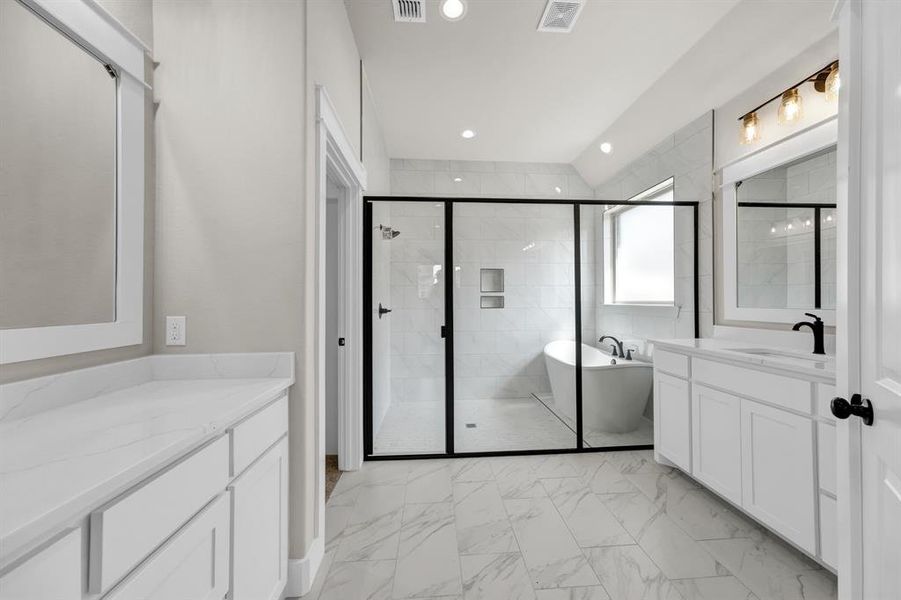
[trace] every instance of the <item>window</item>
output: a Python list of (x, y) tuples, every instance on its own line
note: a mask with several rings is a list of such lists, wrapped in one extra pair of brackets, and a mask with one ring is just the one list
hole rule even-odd
[[(653, 304), (674, 305), (674, 206), (636, 206), (620, 205), (608, 209), (604, 216), (605, 252), (605, 304)], [(629, 199), (629, 201), (650, 201), (673, 202), (673, 179), (671, 178)]]

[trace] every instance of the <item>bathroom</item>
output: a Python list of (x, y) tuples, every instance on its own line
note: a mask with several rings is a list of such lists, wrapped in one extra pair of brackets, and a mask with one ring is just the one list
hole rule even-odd
[(349, 600), (645, 599), (692, 600), (878, 600), (901, 597), (901, 418), (898, 165), (901, 154), (901, 3), (870, 0), (515, 0), (3, 0), (0, 4), (0, 420), (0, 600)]

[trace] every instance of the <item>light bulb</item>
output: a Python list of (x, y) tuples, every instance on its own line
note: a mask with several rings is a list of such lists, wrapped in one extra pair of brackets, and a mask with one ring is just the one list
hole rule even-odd
[(461, 131), (461, 136), (465, 139), (470, 139), (474, 138), (476, 134), (473, 130), (468, 129)]
[(466, 12), (466, 3), (462, 0), (444, 0), (441, 4), (441, 13), (444, 18), (450, 21), (456, 21), (462, 19)]
[(840, 86), (841, 84), (838, 64), (834, 64), (831, 68), (829, 73), (825, 81), (825, 89), (826, 99), (829, 101), (836, 101), (838, 98)]
[(740, 140), (743, 145), (749, 145), (759, 140), (760, 136), (760, 131), (759, 120), (756, 112), (744, 116), (742, 120), (741, 133)]
[(603, 153), (608, 154), (612, 152), (612, 146), (613, 145), (608, 142), (604, 142), (600, 144), (599, 148)]
[(461, 177), (456, 177), (452, 180), (456, 183), (459, 183), (463, 181)]
[(802, 100), (799, 92), (796, 87), (783, 93), (778, 111), (778, 122), (781, 124), (794, 123), (799, 121), (803, 115)]
[(773, 226), (770, 231), (771, 231), (771, 233), (775, 234), (776, 232), (776, 228), (777, 227)]

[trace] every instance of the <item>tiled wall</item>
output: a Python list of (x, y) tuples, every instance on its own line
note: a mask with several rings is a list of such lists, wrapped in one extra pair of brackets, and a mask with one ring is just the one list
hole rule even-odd
[[(699, 242), (700, 328), (702, 336), (711, 336), (713, 323), (712, 175), (713, 169), (712, 128), (712, 113), (707, 113), (694, 122), (667, 137), (654, 148), (624, 169), (610, 180), (594, 189), (597, 199), (626, 200), (669, 178), (674, 177), (674, 201), (699, 201)], [(675, 274), (676, 278), (675, 305), (670, 307), (597, 304), (597, 337), (606, 334), (637, 341), (655, 338), (694, 337), (693, 254), (694, 232), (691, 209), (677, 207), (675, 214)], [(597, 269), (602, 268), (603, 244), (598, 235), (595, 248)], [(597, 272), (597, 298), (602, 298), (603, 276)]]
[(467, 197), (524, 198), (592, 198), (594, 193), (571, 165), (562, 163), (532, 163), (391, 159), (391, 194), (395, 196), (444, 196)]
[[(460, 400), (491, 398), (527, 398), (532, 393), (546, 392), (550, 390), (543, 354), (544, 345), (555, 340), (571, 340), (575, 338), (574, 285), (574, 222), (572, 206), (547, 204), (461, 204), (455, 205), (454, 230), (454, 273), (455, 397)], [(480, 272), (483, 268), (504, 269), (504, 292), (500, 294), (482, 294), (480, 290)], [(504, 297), (504, 308), (480, 308), (481, 295)]]

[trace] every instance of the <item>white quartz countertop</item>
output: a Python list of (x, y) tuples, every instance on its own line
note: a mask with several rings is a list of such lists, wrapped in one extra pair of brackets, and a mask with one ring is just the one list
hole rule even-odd
[(653, 340), (653, 345), (662, 349), (709, 358), (725, 360), (774, 369), (790, 374), (834, 381), (835, 375), (835, 357), (828, 355), (816, 355), (792, 349), (755, 344), (753, 342), (720, 338), (705, 338), (701, 339), (671, 339)]
[(224, 433), (227, 428), (280, 395), (294, 382), (292, 377), (272, 377), (151, 380), (17, 419), (0, 421), (0, 565), (36, 540), (69, 526), (95, 508), (106, 502), (187, 452)]

